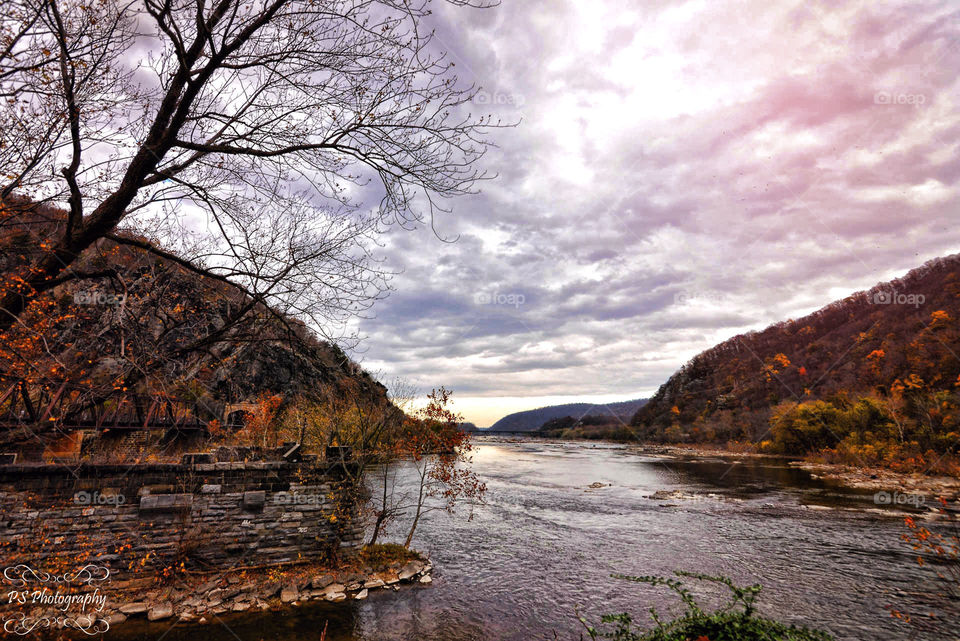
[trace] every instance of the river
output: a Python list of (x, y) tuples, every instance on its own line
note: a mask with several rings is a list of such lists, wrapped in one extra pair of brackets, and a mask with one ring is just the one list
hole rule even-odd
[[(328, 641), (524, 641), (581, 638), (576, 611), (595, 621), (603, 613), (629, 611), (643, 623), (652, 604), (665, 614), (677, 611), (677, 599), (664, 589), (612, 579), (609, 574), (668, 575), (676, 569), (726, 575), (743, 585), (761, 582), (760, 611), (783, 621), (825, 628), (839, 639), (906, 639), (908, 631), (883, 608), (887, 605), (903, 605), (902, 597), (922, 590), (929, 570), (917, 566), (908, 546), (897, 538), (904, 532), (903, 520), (876, 508), (871, 494), (838, 488), (778, 461), (746, 459), (739, 462), (717, 459), (680, 461), (633, 453), (620, 446), (582, 443), (478, 442), (473, 453), (474, 467), (488, 488), (484, 503), (449, 514), (434, 511), (423, 520), (413, 544), (434, 562), (433, 585), (372, 591), (367, 601), (310, 604), (288, 614), (252, 614), (223, 619), (225, 625), (168, 629), (169, 625), (121, 629), (107, 636), (119, 639), (156, 639), (160, 630), (165, 641), (318, 639), (326, 624)], [(707, 604), (716, 602), (717, 590), (693, 586)], [(681, 491), (683, 498), (649, 498), (656, 491)]]

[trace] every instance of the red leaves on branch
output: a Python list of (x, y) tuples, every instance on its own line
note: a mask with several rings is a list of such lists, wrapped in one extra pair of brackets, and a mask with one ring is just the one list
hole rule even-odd
[(487, 486), (466, 466), (471, 462), (470, 452), (472, 448), (469, 434), (460, 429), (463, 417), (449, 408), (451, 392), (443, 387), (429, 393), (427, 404), (405, 419), (401, 436), (396, 442), (397, 455), (411, 459), (416, 467), (420, 480), (413, 521), (405, 545), (409, 546), (421, 515), (429, 510), (442, 509), (449, 512), (453, 511), (458, 501), (467, 499), (481, 500)]

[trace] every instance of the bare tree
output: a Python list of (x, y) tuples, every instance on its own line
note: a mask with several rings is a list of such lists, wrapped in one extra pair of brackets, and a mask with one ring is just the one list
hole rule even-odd
[[(66, 217), (36, 253), (6, 276), (0, 295), (0, 331), (12, 327), (31, 303), (66, 279), (85, 277), (73, 267), (79, 256), (103, 238), (137, 246), (237, 288), (278, 311), (317, 321), (318, 328), (362, 310), (384, 290), (383, 274), (370, 266), (369, 243), (384, 223), (417, 224), (448, 208), (447, 199), (470, 192), (485, 174), (475, 166), (485, 151), (484, 129), (500, 124), (468, 113), (474, 87), (461, 87), (424, 26), (430, 1), (378, 0), (214, 0), (7, 0), (0, 11), (0, 199), (15, 195), (66, 206)], [(123, 228), (136, 230), (156, 242), (116, 233)], [(374, 194), (380, 205), (363, 209)], [(470, 0), (448, 0), (461, 6)]]
[(459, 502), (482, 501), (486, 486), (470, 468), (472, 444), (469, 434), (459, 428), (463, 418), (449, 409), (451, 392), (442, 387), (431, 392), (424, 407), (413, 407), (418, 395), (415, 385), (397, 378), (391, 385), (388, 404), (368, 403), (358, 394), (349, 392), (328, 398), (325, 402), (315, 406), (314, 418), (306, 420), (309, 442), (334, 447), (327, 462), (339, 466), (365, 506), (373, 525), (369, 544), (376, 544), (390, 522), (403, 517), (410, 517), (404, 545), (409, 548), (422, 517), (431, 512), (442, 510), (452, 513)]
[[(221, 402), (244, 399), (268, 390), (279, 391), (254, 363), (283, 363), (281, 368), (298, 372), (303, 381), (326, 372), (346, 371), (343, 352), (314, 339), (302, 324), (278, 314), (216, 279), (204, 278), (138, 248), (104, 240), (73, 263), (75, 271), (88, 275), (82, 280), (68, 280), (35, 301), (14, 326), (0, 335), (0, 420), (18, 427), (0, 431), (0, 444), (15, 442), (68, 425), (103, 421), (108, 406), (123, 413), (111, 412), (116, 419), (144, 424), (166, 420), (175, 406), (189, 411), (195, 420), (208, 421), (220, 417)], [(26, 250), (25, 230), (9, 225), (0, 231), (0, 273)], [(287, 380), (282, 391), (293, 395), (301, 391), (302, 383)], [(58, 220), (56, 210), (45, 212)], [(141, 240), (129, 236), (132, 244)], [(108, 268), (97, 269), (102, 261)]]
[[(485, 129), (500, 124), (468, 113), (474, 88), (461, 86), (424, 27), (430, 0), (411, 3), (391, 0), (262, 0), (257, 2), (188, 0), (11, 0), (0, 7), (0, 313), (0, 380), (24, 380), (70, 399), (72, 413), (103, 403), (105, 393), (140, 386), (148, 393), (170, 380), (192, 381), (196, 373), (232, 356), (236, 344), (263, 337), (262, 327), (286, 326), (288, 337), (303, 336), (303, 322), (335, 339), (334, 332), (387, 292), (389, 275), (372, 253), (384, 225), (426, 222), (446, 207), (447, 199), (470, 192), (485, 174), (475, 166), (486, 150)], [(79, 290), (133, 294), (126, 306), (111, 310), (96, 330), (119, 339), (106, 379), (90, 382), (86, 350), (72, 350), (85, 327), (72, 321), (94, 310), (63, 307), (63, 297)], [(202, 298), (179, 306), (145, 270), (124, 274), (112, 265), (121, 246), (209, 281), (218, 301), (215, 314)], [(53, 427), (38, 417), (11, 439)]]
[[(369, 544), (374, 546), (388, 524), (403, 513), (403, 498), (396, 496), (396, 447), (391, 447), (388, 455), (379, 461), (379, 468), (376, 472), (375, 492), (371, 492), (370, 510), (373, 517), (373, 524)], [(389, 387), (389, 399), (404, 415), (413, 412), (413, 404), (418, 395), (416, 386), (408, 380), (397, 377)]]

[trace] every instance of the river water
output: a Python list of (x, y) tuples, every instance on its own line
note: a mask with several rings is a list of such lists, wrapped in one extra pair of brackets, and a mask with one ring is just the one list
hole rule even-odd
[[(420, 525), (413, 546), (429, 555), (434, 565), (433, 585), (372, 591), (367, 601), (309, 604), (289, 614), (241, 615), (207, 627), (148, 626), (109, 634), (116, 639), (156, 639), (161, 632), (165, 641), (318, 639), (326, 624), (328, 641), (524, 641), (581, 638), (577, 612), (596, 622), (602, 613), (628, 611), (645, 623), (650, 605), (667, 614), (678, 612), (676, 599), (664, 589), (612, 579), (609, 574), (668, 575), (676, 569), (727, 575), (740, 584), (761, 583), (760, 611), (780, 620), (824, 628), (841, 639), (906, 639), (909, 631), (883, 609), (928, 588), (928, 569), (918, 567), (909, 548), (898, 537), (904, 530), (902, 518), (874, 506), (872, 494), (840, 489), (776, 460), (712, 460), (680, 461), (633, 453), (620, 446), (598, 444), (482, 441), (474, 448), (474, 468), (489, 487), (483, 504), (459, 509), (456, 514), (430, 513)], [(719, 591), (693, 586), (706, 605), (717, 602)], [(656, 491), (681, 491), (682, 498), (650, 498)]]

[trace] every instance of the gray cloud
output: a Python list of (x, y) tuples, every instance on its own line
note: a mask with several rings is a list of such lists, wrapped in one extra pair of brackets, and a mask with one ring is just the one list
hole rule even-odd
[(472, 396), (648, 394), (694, 353), (734, 334), (812, 310), (848, 292), (901, 273), (927, 259), (960, 250), (960, 226), (956, 226), (960, 169), (960, 89), (955, 70), (960, 67), (960, 14), (948, 2), (860, 4), (802, 3), (743, 3), (708, 7), (695, 3), (573, 3), (508, 2), (487, 12), (437, 7), (436, 30), (465, 80), (482, 86), (490, 99), (476, 108), (521, 120), (519, 127), (497, 131), (488, 164), (500, 177), (482, 186), (483, 193), (456, 201), (454, 215), (436, 222), (442, 234), (460, 241), (444, 244), (425, 230), (391, 230), (386, 237), (386, 265), (404, 270), (393, 282), (397, 290), (360, 329), (369, 336), (363, 356), (366, 366)]

